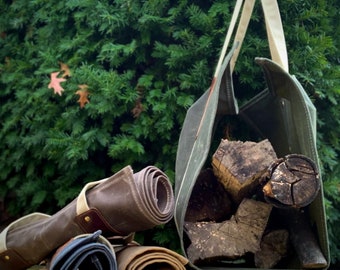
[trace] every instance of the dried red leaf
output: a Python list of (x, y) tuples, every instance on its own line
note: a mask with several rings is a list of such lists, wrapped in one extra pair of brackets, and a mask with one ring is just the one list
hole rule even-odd
[(80, 85), (77, 86), (80, 88), (75, 94), (79, 95), (79, 98), (77, 102), (80, 104), (80, 108), (83, 108), (87, 102), (88, 103), (89, 103), (88, 96), (89, 96), (88, 85), (84, 84)]
[(65, 90), (61, 87), (60, 83), (65, 81), (67, 80), (63, 78), (59, 78), (56, 76), (58, 76), (60, 72), (53, 72), (50, 74), (51, 80), (48, 86), (49, 89), (52, 88), (54, 89), (54, 93), (57, 94), (62, 95), (62, 91), (64, 91)]

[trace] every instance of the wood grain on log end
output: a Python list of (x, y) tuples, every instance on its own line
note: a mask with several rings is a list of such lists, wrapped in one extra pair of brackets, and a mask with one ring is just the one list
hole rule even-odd
[(320, 188), (320, 180), (318, 171), (314, 162), (305, 156), (297, 154), (291, 154), (279, 159), (269, 167), (268, 183), (263, 188), (263, 192), (267, 201), (278, 207), (289, 207), (300, 208), (309, 205), (316, 197)]

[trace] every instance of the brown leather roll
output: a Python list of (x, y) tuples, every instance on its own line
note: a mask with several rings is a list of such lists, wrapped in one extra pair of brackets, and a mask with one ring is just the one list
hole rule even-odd
[[(112, 180), (106, 180), (90, 190), (86, 195), (88, 205), (86, 205), (86, 201), (82, 195), (83, 191), (78, 198), (77, 206), (78, 220), (82, 225), (87, 232), (93, 224), (86, 221), (87, 214), (91, 214), (94, 209), (99, 210), (110, 230), (120, 235), (125, 235), (133, 232), (145, 230), (152, 228), (157, 225), (168, 222), (173, 217), (174, 199), (171, 185), (165, 174), (155, 167), (150, 166), (134, 174), (131, 173), (131, 168), (127, 167), (115, 175)], [(105, 228), (101, 228), (105, 233)]]
[(153, 246), (129, 246), (120, 251), (116, 253), (117, 258), (118, 270), (134, 270), (151, 269), (174, 270), (186, 270), (185, 265), (189, 262), (186, 258), (175, 252), (171, 250), (167, 249), (163, 247)]

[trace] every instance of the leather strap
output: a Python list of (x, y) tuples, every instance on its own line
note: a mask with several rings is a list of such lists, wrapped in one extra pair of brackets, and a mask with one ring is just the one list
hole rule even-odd
[(4, 270), (25, 269), (31, 266), (31, 264), (27, 262), (16, 252), (12, 249), (8, 249), (0, 254), (0, 269), (3, 270)]
[(92, 208), (76, 216), (75, 219), (77, 223), (82, 229), (85, 232), (89, 233), (95, 231), (99, 229), (103, 231), (104, 235), (106, 233), (112, 233), (113, 232), (119, 235), (123, 234), (122, 233), (113, 228), (105, 219), (99, 210), (95, 208)]

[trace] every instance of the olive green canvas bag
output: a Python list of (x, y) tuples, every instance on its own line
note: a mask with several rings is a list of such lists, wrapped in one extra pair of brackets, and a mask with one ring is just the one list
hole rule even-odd
[[(215, 129), (219, 121), (229, 115), (233, 115), (242, 118), (253, 132), (264, 138), (268, 138), (279, 158), (292, 153), (305, 155), (315, 161), (317, 165), (319, 160), (316, 145), (316, 109), (301, 85), (294, 75), (289, 74), (287, 53), (284, 35), (278, 5), (275, 0), (261, 0), (266, 26), (269, 46), (272, 59), (261, 58), (257, 57), (254, 61), (262, 68), (267, 88), (239, 108), (234, 93), (232, 77), (233, 69), (237, 59), (253, 8), (255, 0), (246, 0), (245, 2), (238, 0), (236, 4), (235, 9), (211, 86), (204, 93), (188, 110), (180, 136), (176, 160), (175, 201), (175, 221), (181, 245), (182, 252), (186, 255), (185, 232), (184, 227), (186, 210), (195, 184), (199, 174), (206, 164), (208, 155), (211, 150), (211, 144)], [(316, 198), (308, 208), (311, 222), (316, 229), (316, 235), (322, 252), (329, 263), (329, 250), (323, 192), (322, 186)], [(226, 56), (226, 51), (241, 10), (242, 11), (232, 47)], [(227, 269), (222, 267), (220, 268), (206, 266), (201, 269)], [(192, 268), (200, 269), (196, 266), (190, 261)], [(290, 269), (300, 269), (297, 264)]]

